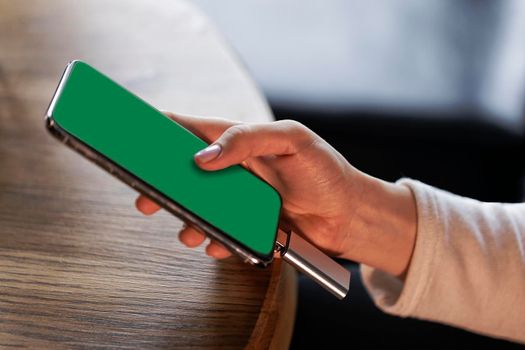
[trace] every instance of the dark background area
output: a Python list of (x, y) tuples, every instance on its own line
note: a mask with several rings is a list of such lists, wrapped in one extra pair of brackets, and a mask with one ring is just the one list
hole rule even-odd
[[(234, 1), (194, 0), (196, 4), (213, 19), (242, 59), (267, 97), (276, 119), (290, 118), (304, 123), (324, 138), (358, 168), (370, 174), (389, 181), (410, 177), (455, 193), (485, 201), (518, 202), (523, 200), (524, 168), (525, 44), (525, 2), (518, 0), (484, 2), (471, 0), (393, 1), (357, 1), (331, 0), (318, 2), (263, 0)], [(297, 318), (292, 348), (344, 345), (354, 348), (380, 346), (458, 347), (461, 343), (480, 348), (512, 348), (518, 345), (427, 322), (384, 315), (375, 307), (361, 284), (356, 265), (346, 264), (354, 273), (349, 299), (341, 303), (301, 276)]]

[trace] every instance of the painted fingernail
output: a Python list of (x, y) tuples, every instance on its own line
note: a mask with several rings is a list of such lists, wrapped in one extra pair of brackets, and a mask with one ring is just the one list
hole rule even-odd
[(209, 146), (202, 150), (196, 153), (194, 157), (199, 161), (199, 162), (204, 163), (208, 162), (218, 157), (222, 150), (221, 146), (217, 144), (215, 144)]

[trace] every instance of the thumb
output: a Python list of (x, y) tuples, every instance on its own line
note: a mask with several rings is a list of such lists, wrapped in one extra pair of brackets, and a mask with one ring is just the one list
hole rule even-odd
[(196, 163), (202, 168), (206, 170), (217, 170), (241, 163), (249, 158), (253, 157), (274, 155), (278, 156), (295, 154), (301, 149), (311, 144), (315, 139), (315, 134), (303, 125), (295, 121), (289, 120), (276, 121), (278, 122), (255, 124), (239, 124), (229, 127), (213, 144), (198, 152), (195, 156)]

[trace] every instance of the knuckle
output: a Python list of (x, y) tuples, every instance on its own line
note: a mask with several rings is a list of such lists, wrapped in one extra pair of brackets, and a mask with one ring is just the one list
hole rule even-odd
[(308, 128), (301, 123), (295, 120), (289, 119), (284, 119), (279, 121), (278, 122), (280, 127), (284, 128), (289, 131), (298, 132), (303, 132)]
[(291, 133), (298, 136), (310, 136), (311, 132), (306, 126), (299, 122), (294, 120), (290, 120), (289, 119), (285, 120), (282, 120), (282, 123), (286, 130)]
[(298, 130), (306, 128), (303, 124), (295, 120), (289, 119), (284, 119), (280, 121), (282, 124), (292, 129), (294, 129)]
[(228, 139), (229, 141), (233, 141), (240, 138), (244, 137), (245, 135), (249, 133), (249, 125), (245, 124), (239, 124), (232, 126), (226, 130), (224, 134), (224, 138)]
[(294, 147), (298, 150), (312, 143), (316, 138), (316, 134), (303, 124), (297, 121), (289, 119), (285, 119), (280, 121), (283, 127), (287, 130), (286, 132), (292, 136)]

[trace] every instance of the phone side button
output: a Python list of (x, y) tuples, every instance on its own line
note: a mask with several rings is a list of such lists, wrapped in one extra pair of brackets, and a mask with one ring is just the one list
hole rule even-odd
[(249, 258), (245, 258), (244, 261), (244, 263), (247, 263), (251, 265), (255, 265), (253, 261)]
[(248, 263), (252, 265), (254, 265), (254, 263), (252, 259), (246, 254), (242, 251), (238, 249), (235, 249), (235, 252), (240, 256), (244, 263)]

